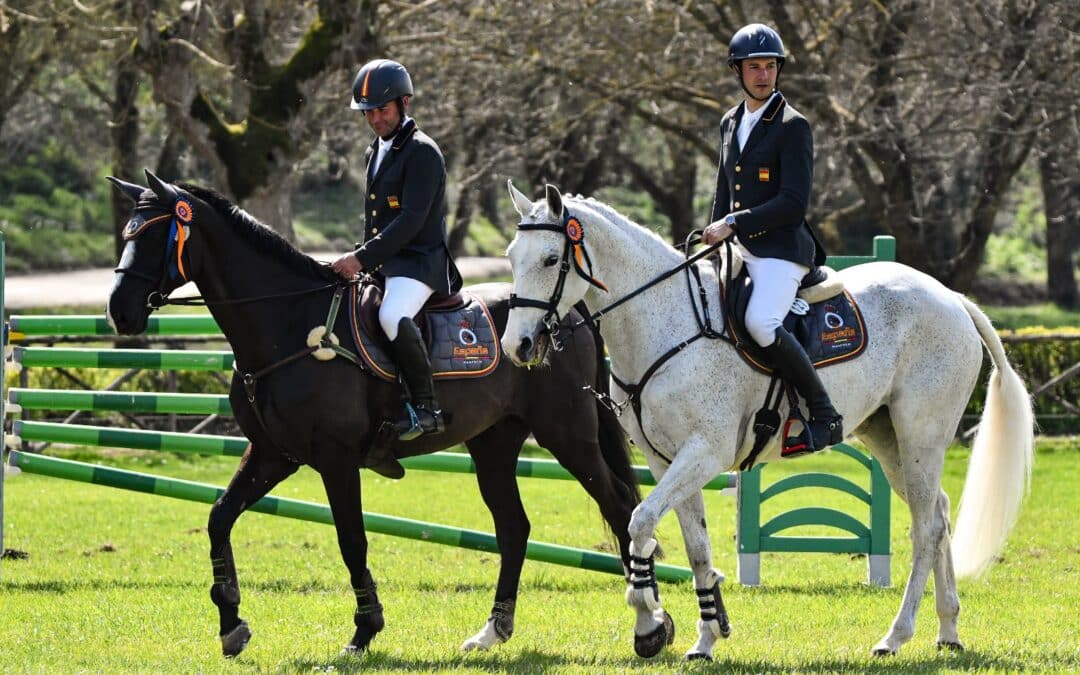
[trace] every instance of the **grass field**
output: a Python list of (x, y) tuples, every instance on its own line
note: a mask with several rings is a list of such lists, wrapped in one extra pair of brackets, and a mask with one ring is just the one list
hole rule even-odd
[[(244, 515), (232, 536), (243, 594), (242, 613), (255, 632), (246, 652), (231, 662), (220, 657), (215, 610), (208, 597), (210, 571), (206, 533), (208, 506), (24, 474), (6, 483), (6, 546), (30, 554), (27, 560), (4, 560), (1, 585), (0, 672), (241, 672), (436, 671), (475, 672), (832, 671), (941, 672), (983, 670), (1070, 671), (1080, 669), (1078, 566), (1080, 562), (1080, 492), (1077, 488), (1078, 441), (1040, 445), (1030, 497), (1000, 563), (982, 580), (961, 582), (963, 654), (940, 654), (935, 650), (936, 622), (930, 588), (919, 614), (916, 638), (895, 658), (875, 661), (867, 654), (895, 614), (910, 559), (907, 510), (895, 497), (893, 505), (893, 589), (867, 587), (865, 560), (844, 555), (764, 554), (761, 588), (741, 588), (735, 580), (734, 500), (716, 493), (707, 496), (716, 565), (728, 575), (724, 596), (735, 628), (731, 639), (718, 645), (715, 664), (684, 664), (680, 656), (692, 644), (697, 611), (691, 584), (662, 584), (662, 596), (677, 625), (676, 643), (651, 662), (634, 657), (631, 646), (632, 611), (623, 602), (623, 582), (615, 576), (526, 562), (513, 640), (486, 653), (460, 654), (459, 644), (483, 625), (490, 607), (498, 561), (493, 555), (372, 534), (370, 563), (386, 609), (387, 627), (363, 658), (339, 657), (340, 647), (351, 637), (353, 601), (332, 528), (259, 514)], [(413, 472), (399, 483), (364, 473), (365, 506), (372, 511), (491, 531), (490, 521), (471, 476)], [(596, 508), (575, 483), (522, 479), (523, 497), (533, 523), (532, 539), (610, 551)], [(108, 457), (110, 465), (223, 485), (236, 461), (127, 452)], [(305, 469), (274, 491), (280, 496), (325, 502), (316, 474)], [(770, 467), (773, 478), (794, 470), (846, 470), (848, 462), (836, 455)], [(946, 488), (956, 504), (967, 465), (967, 450), (953, 448), (946, 464)], [(669, 514), (658, 531), (670, 563), (686, 565), (675, 518)], [(822, 503), (855, 509), (854, 500), (839, 494)]]

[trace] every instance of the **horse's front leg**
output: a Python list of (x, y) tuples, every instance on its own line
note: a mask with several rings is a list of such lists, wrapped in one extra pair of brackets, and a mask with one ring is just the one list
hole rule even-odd
[(356, 598), (356, 609), (354, 614), (355, 634), (345, 648), (346, 653), (358, 653), (367, 649), (375, 635), (383, 629), (385, 624), (382, 606), (378, 599), (375, 583), (367, 567), (367, 541), (363, 518), (359, 465), (348, 458), (349, 454), (343, 449), (338, 452), (324, 454), (342, 459), (322, 464), (318, 467), (325, 489), (335, 524), (339, 546), (343, 560), (350, 573), (350, 579)]
[[(655, 458), (649, 456), (649, 462), (657, 478), (657, 486), (634, 511), (629, 528), (631, 539), (631, 573), (626, 595), (627, 601), (638, 612), (633, 636), (636, 654), (647, 658), (655, 655), (674, 639), (674, 625), (668, 613), (662, 608), (654, 570), (655, 530), (660, 518), (676, 505), (686, 504), (691, 496), (699, 493), (705, 482), (725, 468), (721, 460), (725, 453), (715, 451), (702, 435), (694, 435), (685, 442), (666, 471), (657, 471)], [(707, 558), (703, 564), (695, 566), (695, 579), (699, 588), (711, 590), (722, 577), (710, 578), (711, 560), (690, 548), (695, 542), (687, 542), (692, 562), (695, 556)], [(700, 517), (705, 515), (702, 505)]]
[(237, 519), (247, 508), (267, 494), (272, 488), (297, 470), (297, 465), (282, 458), (276, 453), (259, 452), (259, 446), (250, 443), (228, 487), (211, 509), (208, 522), (213, 579), (210, 595), (219, 612), (219, 632), (224, 656), (230, 658), (239, 654), (245, 647), (251, 636), (249, 625), (239, 617), (240, 592), (230, 540), (231, 531)]

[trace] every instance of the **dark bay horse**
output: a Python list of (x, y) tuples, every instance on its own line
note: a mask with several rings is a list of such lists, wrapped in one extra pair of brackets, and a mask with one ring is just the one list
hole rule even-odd
[[(232, 527), (242, 512), (305, 463), (320, 474), (335, 522), (340, 549), (356, 594), (355, 632), (346, 650), (364, 650), (385, 624), (368, 561), (368, 547), (363, 520), (359, 469), (382, 421), (392, 417), (401, 406), (399, 385), (374, 378), (346, 359), (291, 358), (304, 349), (309, 330), (326, 323), (333, 290), (340, 278), (218, 194), (192, 185), (170, 185), (147, 172), (150, 189), (113, 179), (114, 184), (136, 203), (125, 232), (126, 244), (108, 302), (109, 321), (120, 335), (144, 332), (150, 312), (187, 278), (196, 284), (234, 352), (236, 365), (229, 398), (237, 423), (251, 443), (225, 493), (212, 507), (208, 527), (214, 580), (210, 596), (218, 609), (223, 652), (227, 657), (241, 653), (252, 633), (239, 614), (240, 592), (230, 539)], [(463, 442), (473, 458), (482, 497), (492, 514), (501, 560), (492, 613), (481, 630), (463, 643), (463, 649), (487, 648), (509, 639), (530, 524), (518, 493), (515, 470), (521, 446), (530, 433), (587, 489), (618, 541), (625, 570), (628, 562), (630, 516), (640, 499), (624, 435), (615, 416), (582, 388), (584, 383), (604, 389), (607, 376), (599, 334), (582, 331), (566, 350), (552, 355), (545, 367), (521, 370), (504, 361), (486, 378), (437, 382), (437, 395), (448, 415), (447, 432), (394, 446), (397, 457), (426, 454)], [(486, 284), (465, 289), (486, 301), (501, 335), (508, 316), (509, 284)], [(346, 312), (340, 312), (332, 329), (344, 346), (351, 344)], [(242, 373), (259, 375), (247, 388)]]

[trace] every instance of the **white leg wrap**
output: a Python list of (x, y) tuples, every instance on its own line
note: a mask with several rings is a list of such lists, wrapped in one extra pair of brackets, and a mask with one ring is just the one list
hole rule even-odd
[(461, 651), (483, 650), (487, 650), (494, 646), (503, 642), (495, 629), (493, 619), (489, 619), (483, 628), (476, 634), (464, 642), (461, 647)]

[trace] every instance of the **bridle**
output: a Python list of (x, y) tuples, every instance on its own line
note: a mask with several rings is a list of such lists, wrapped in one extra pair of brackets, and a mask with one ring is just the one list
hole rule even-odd
[[(132, 241), (142, 234), (151, 226), (169, 220), (166, 249), (161, 272), (155, 277), (131, 267), (118, 266), (113, 272), (132, 276), (158, 286), (147, 295), (146, 306), (153, 311), (169, 303), (166, 285), (169, 280), (175, 281), (182, 278), (185, 283), (188, 278), (183, 262), (184, 245), (190, 237), (190, 225), (193, 219), (193, 211), (190, 197), (183, 193), (179, 193), (170, 210), (151, 218), (132, 218), (122, 233), (123, 241)], [(174, 249), (176, 256), (172, 256)]]
[[(711, 245), (693, 255), (688, 254), (697, 233), (691, 231), (684, 246), (687, 257), (682, 263), (660, 274), (636, 289), (567, 327), (566, 333), (571, 335), (578, 328), (588, 325), (597, 329), (600, 318), (633, 298), (683, 270), (687, 272), (687, 288), (690, 295), (690, 303), (699, 329), (697, 333), (669, 349), (647, 368), (637, 383), (624, 382), (612, 372), (611, 379), (628, 395), (624, 403), (616, 403), (610, 396), (593, 391), (594, 396), (618, 416), (628, 404), (633, 409), (645, 440), (658, 458), (669, 464), (673, 461), (650, 441), (641, 422), (641, 394), (650, 378), (666, 362), (701, 338), (733, 340), (728, 335), (713, 328), (705, 292), (695, 263), (716, 251), (722, 242)], [(511, 293), (509, 307), (531, 307), (545, 310), (543, 332), (549, 336), (552, 348), (560, 352), (567, 337), (560, 337), (562, 320), (557, 310), (570, 268), (570, 251), (574, 250), (574, 265), (578, 275), (606, 292), (608, 288), (593, 277), (591, 261), (583, 245), (584, 231), (579, 221), (564, 206), (562, 226), (552, 223), (520, 223), (517, 227), (518, 231), (544, 230), (562, 233), (566, 239), (560, 263), (559, 275), (551, 297), (548, 301), (523, 298)], [(728, 240), (728, 283), (731, 283), (731, 244)], [(694, 302), (694, 286), (702, 306), (700, 314)], [(721, 319), (724, 320), (724, 306), (721, 302)], [(587, 271), (582, 265), (582, 261), (589, 266)]]
[(311, 294), (332, 288), (343, 287), (358, 283), (354, 280), (329, 283), (321, 286), (295, 291), (232, 299), (207, 299), (201, 296), (173, 299), (169, 297), (171, 291), (166, 290), (167, 282), (181, 279), (185, 282), (189, 281), (183, 262), (185, 243), (191, 239), (190, 226), (193, 220), (192, 198), (179, 190), (171, 210), (148, 219), (134, 218), (130, 220), (123, 233), (123, 239), (128, 242), (139, 236), (152, 225), (169, 220), (169, 231), (161, 271), (156, 277), (131, 267), (117, 266), (113, 272), (131, 276), (146, 281), (156, 287), (147, 294), (146, 307), (154, 311), (166, 305), (201, 306), (239, 304)]
[[(533, 231), (540, 230), (556, 232), (564, 235), (565, 241), (559, 264), (558, 277), (551, 296), (547, 301), (520, 297), (512, 292), (509, 301), (509, 308), (522, 307), (536, 308), (546, 311), (541, 321), (544, 327), (543, 332), (550, 337), (552, 349), (560, 352), (564, 346), (564, 340), (559, 337), (562, 320), (558, 312), (558, 306), (561, 301), (567, 278), (572, 265), (578, 275), (593, 286), (605, 292), (609, 289), (594, 276), (591, 259), (584, 245), (584, 229), (579, 219), (571, 215), (568, 209), (563, 207), (562, 224), (550, 223), (518, 223), (517, 231)], [(583, 323), (570, 328), (571, 333)]]
[[(561, 352), (567, 337), (560, 337), (563, 325), (557, 309), (562, 297), (571, 264), (571, 249), (574, 253), (573, 264), (578, 275), (596, 287), (607, 292), (607, 287), (593, 276), (591, 260), (584, 246), (584, 230), (579, 220), (564, 207), (562, 225), (554, 223), (518, 223), (517, 231), (545, 230), (560, 233), (565, 236), (565, 244), (560, 261), (558, 277), (550, 299), (546, 301), (520, 297), (512, 292), (508, 307), (528, 307), (546, 310), (542, 320), (544, 334), (548, 334), (553, 349)], [(672, 276), (684, 270), (693, 275), (696, 280), (704, 316), (697, 316), (696, 306), (694, 311), (703, 335), (710, 338), (720, 336), (712, 328), (704, 292), (694, 264), (700, 260), (714, 253), (723, 243), (716, 243), (690, 256), (689, 249), (701, 240), (692, 231), (683, 246), (688, 256), (682, 263), (666, 271), (627, 294), (567, 327), (570, 334), (583, 326), (596, 324), (602, 317), (628, 301)]]
[[(343, 280), (297, 291), (234, 299), (208, 300), (202, 297), (171, 299), (165, 285), (170, 281), (189, 280), (183, 264), (184, 243), (190, 238), (190, 228), (193, 218), (190, 195), (178, 191), (172, 210), (150, 218), (132, 217), (122, 234), (125, 241), (132, 241), (151, 226), (169, 219), (170, 227), (161, 273), (156, 277), (129, 266), (118, 266), (113, 272), (129, 275), (158, 286), (147, 295), (146, 307), (155, 310), (167, 304), (180, 305), (215, 305), (238, 304), (310, 294), (333, 288), (334, 292), (326, 321), (324, 334), (314, 344), (310, 339), (305, 347), (256, 371), (243, 372), (236, 361), (234, 367), (242, 382), (250, 405), (257, 422), (266, 434), (271, 434), (256, 403), (256, 386), (260, 379), (283, 366), (327, 348), (365, 371), (365, 366), (358, 356), (332, 339), (332, 332), (345, 289), (354, 284), (361, 283), (360, 279), (348, 281)], [(285, 450), (279, 449), (282, 456), (294, 463), (300, 463)]]

